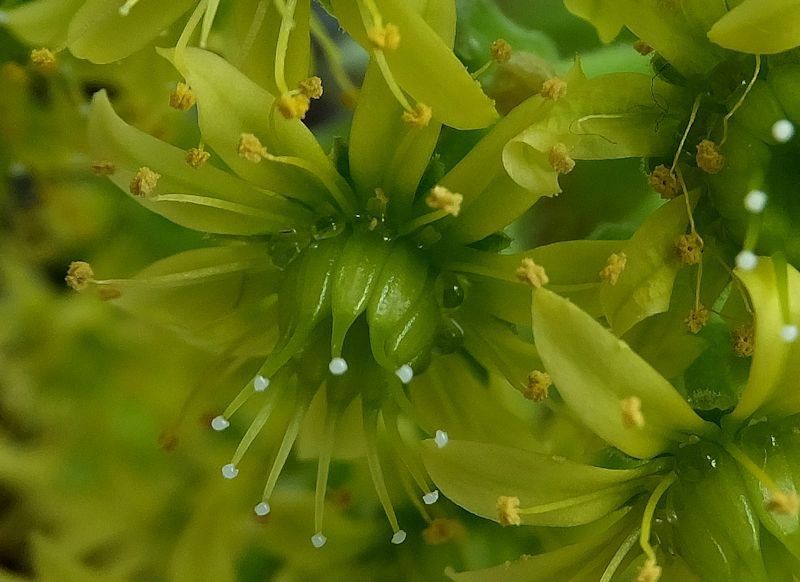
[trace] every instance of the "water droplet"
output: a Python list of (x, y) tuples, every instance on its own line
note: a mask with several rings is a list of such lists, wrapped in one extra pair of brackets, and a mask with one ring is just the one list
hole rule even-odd
[(404, 530), (399, 530), (395, 532), (391, 539), (391, 543), (398, 545), (403, 543), (406, 539), (407, 535)]
[(464, 331), (458, 322), (451, 318), (445, 317), (442, 321), (436, 339), (436, 346), (438, 350), (445, 354), (453, 353), (457, 351), (463, 346), (464, 336)]
[(336, 376), (340, 376), (346, 373), (348, 369), (348, 365), (345, 359), (340, 357), (336, 357), (331, 360), (329, 364), (329, 369), (330, 373)]
[(254, 509), (255, 514), (259, 516), (264, 516), (270, 513), (271, 508), (268, 502), (262, 501), (255, 506)]
[(261, 375), (256, 375), (253, 381), (254, 390), (257, 392), (262, 392), (266, 390), (270, 384), (270, 380)]
[(321, 533), (316, 533), (311, 537), (311, 541), (312, 545), (316, 548), (320, 548), (324, 546), (327, 541), (327, 537)]
[(335, 237), (342, 233), (344, 230), (345, 222), (338, 219), (338, 217), (333, 216), (329, 216), (318, 219), (312, 228), (312, 237), (316, 240), (323, 240)]
[(412, 367), (408, 364), (404, 364), (399, 368), (395, 371), (395, 375), (400, 379), (403, 384), (409, 384), (412, 380), (414, 376), (414, 371)]
[(437, 430), (435, 434), (435, 438), (434, 439), (436, 444), (438, 448), (442, 448), (448, 444), (449, 438), (447, 432), (441, 430)]
[(436, 279), (436, 285), (437, 299), (441, 307), (448, 309), (455, 309), (461, 306), (464, 301), (464, 290), (457, 276), (452, 273), (443, 273)]
[(423, 495), (423, 500), (426, 505), (430, 505), (434, 504), (438, 501), (439, 497), (439, 490), (434, 490), (430, 492)]
[(224, 416), (220, 415), (212, 419), (211, 423), (211, 427), (216, 431), (222, 431), (226, 429), (230, 426), (230, 423)]
[(224, 478), (229, 479), (234, 479), (238, 475), (239, 471), (235, 465), (231, 463), (226, 465), (222, 467), (221, 471)]
[(285, 269), (294, 260), (308, 244), (308, 239), (293, 229), (278, 232), (269, 239), (268, 250), (273, 265), (280, 269)]

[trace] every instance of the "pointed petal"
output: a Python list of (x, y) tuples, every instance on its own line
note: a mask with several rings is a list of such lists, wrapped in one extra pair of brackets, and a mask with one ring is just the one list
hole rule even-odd
[(796, 25), (800, 20), (800, 0), (745, 0), (729, 11), (717, 21), (708, 33), (708, 38), (713, 42), (727, 49), (753, 54), (772, 54), (786, 51), (800, 45), (800, 27)]

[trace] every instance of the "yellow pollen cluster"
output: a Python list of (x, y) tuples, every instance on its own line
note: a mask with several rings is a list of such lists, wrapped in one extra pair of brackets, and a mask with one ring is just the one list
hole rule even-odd
[(238, 148), (238, 155), (247, 160), (254, 163), (259, 163), (262, 159), (268, 155), (268, 151), (254, 134), (248, 133), (241, 133)]
[(679, 195), (680, 191), (680, 186), (676, 176), (670, 169), (663, 165), (659, 165), (653, 170), (648, 179), (650, 187), (655, 191), (660, 194), (661, 198), (667, 200), (673, 199)]
[(103, 160), (99, 160), (101, 161), (96, 161), (91, 164), (91, 169), (94, 174), (99, 176), (104, 175), (113, 175), (116, 171), (116, 167), (114, 163), (109, 161)]
[(548, 160), (550, 165), (558, 174), (566, 174), (572, 171), (575, 166), (574, 160), (569, 156), (567, 146), (562, 143), (557, 143), (549, 149)]
[(75, 261), (70, 263), (65, 280), (68, 286), (75, 291), (84, 291), (94, 279), (94, 273), (89, 263), (81, 261)]
[(400, 43), (401, 37), (398, 26), (391, 24), (387, 24), (384, 26), (377, 26), (368, 31), (368, 38), (376, 49), (387, 50), (396, 50)]
[(687, 265), (696, 265), (701, 263), (704, 244), (703, 239), (695, 232), (682, 235), (675, 241), (675, 250), (682, 264)]
[(535, 288), (539, 288), (549, 283), (549, 278), (546, 273), (545, 269), (541, 265), (537, 265), (531, 258), (523, 258), (520, 264), (516, 271), (516, 275), (519, 281), (526, 283)]
[(430, 208), (441, 210), (452, 216), (458, 216), (460, 211), (463, 198), (461, 194), (454, 193), (442, 186), (436, 185), (430, 192), (426, 199), (426, 203)]
[(49, 48), (41, 48), (37, 49), (33, 49), (30, 54), (31, 63), (44, 70), (53, 70), (56, 66), (56, 60), (55, 55)]
[(130, 184), (130, 191), (134, 196), (141, 197), (146, 197), (153, 193), (161, 176), (146, 166), (138, 169)]
[(555, 101), (565, 96), (567, 92), (567, 83), (558, 77), (554, 77), (544, 81), (541, 89), (540, 94), (544, 99)]
[(463, 525), (458, 521), (454, 519), (444, 518), (435, 518), (422, 533), (423, 539), (427, 545), (439, 545), (454, 540), (464, 538), (465, 532)]
[(404, 112), (402, 116), (403, 121), (413, 127), (422, 128), (427, 127), (432, 117), (432, 112), (431, 108), (423, 103), (417, 103), (412, 110)]
[(520, 501), (518, 497), (512, 496), (499, 496), (496, 503), (496, 507), (498, 512), (498, 521), (503, 526), (515, 525), (519, 526), (521, 524), (521, 520), (519, 512)]
[(780, 515), (797, 516), (800, 509), (800, 499), (795, 492), (776, 491), (771, 494), (770, 498), (765, 504), (765, 508), (769, 511)]
[(191, 148), (186, 152), (185, 160), (187, 164), (196, 169), (201, 167), (210, 159), (211, 155), (209, 152), (205, 151), (202, 146), (198, 148)]
[(493, 60), (498, 63), (505, 63), (509, 61), (512, 55), (512, 47), (505, 39), (497, 39), (490, 44), (490, 55)]
[(755, 328), (751, 325), (741, 325), (733, 329), (731, 333), (733, 348), (735, 355), (743, 358), (752, 356), (754, 352), (755, 342)]
[(636, 579), (636, 582), (658, 582), (661, 577), (662, 569), (653, 559), (647, 559), (640, 570)]
[(186, 111), (193, 107), (196, 102), (195, 95), (187, 84), (182, 82), (178, 82), (174, 91), (170, 92), (169, 102), (169, 106), (180, 111)]
[(725, 157), (720, 153), (719, 148), (715, 143), (709, 140), (703, 140), (697, 145), (696, 162), (698, 167), (707, 173), (712, 174), (717, 174), (722, 170), (725, 164)]
[(640, 55), (645, 56), (649, 54), (654, 50), (652, 46), (645, 42), (641, 40), (637, 40), (633, 45), (634, 50), (640, 54)]
[(540, 402), (546, 399), (549, 394), (549, 389), (552, 385), (552, 381), (550, 375), (543, 371), (535, 370), (528, 375), (527, 384), (523, 394), (526, 398), (535, 402)]
[(700, 332), (709, 322), (710, 314), (709, 310), (704, 305), (700, 304), (695, 308), (691, 309), (686, 319), (684, 320), (687, 327), (691, 333), (696, 334)]
[(635, 396), (630, 396), (620, 401), (620, 404), (622, 412), (622, 421), (624, 426), (628, 428), (643, 428), (645, 425), (645, 420), (641, 408), (641, 401), (639, 397)]
[(285, 119), (304, 119), (306, 114), (310, 107), (310, 98), (306, 95), (302, 93), (285, 93), (276, 100), (276, 106)]
[(609, 257), (606, 265), (599, 273), (599, 275), (603, 281), (611, 285), (616, 285), (620, 276), (624, 272), (627, 262), (627, 257), (625, 253), (612, 253)]
[(302, 80), (299, 84), (298, 89), (300, 93), (311, 99), (318, 99), (322, 97), (323, 93), (323, 89), (322, 80), (317, 76), (312, 76)]

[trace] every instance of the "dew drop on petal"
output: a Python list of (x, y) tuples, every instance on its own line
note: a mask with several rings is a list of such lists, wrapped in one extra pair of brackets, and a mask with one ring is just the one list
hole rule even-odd
[(793, 324), (787, 324), (782, 326), (780, 334), (783, 341), (787, 343), (791, 343), (795, 342), (798, 338), (799, 333), (798, 326)]
[(752, 251), (746, 250), (742, 250), (736, 257), (736, 263), (737, 267), (745, 271), (751, 271), (757, 266), (758, 262), (758, 258)]
[(431, 505), (437, 502), (439, 498), (439, 490), (434, 490), (430, 492), (423, 495), (423, 500), (426, 505)]
[(348, 369), (348, 365), (345, 359), (340, 357), (335, 357), (330, 361), (329, 365), (329, 369), (330, 373), (336, 376), (342, 375), (346, 373)]
[(239, 471), (237, 467), (231, 463), (222, 467), (221, 471), (223, 476), (227, 479), (233, 479), (238, 475)]
[(259, 516), (264, 516), (270, 513), (271, 508), (268, 502), (262, 501), (255, 506), (254, 509), (255, 514)]
[(407, 535), (405, 531), (401, 529), (394, 533), (391, 539), (391, 542), (396, 545), (402, 544), (406, 539)]
[(744, 201), (745, 208), (750, 212), (756, 214), (763, 212), (768, 200), (768, 196), (763, 191), (757, 190), (752, 190), (745, 196)]
[(230, 423), (224, 416), (220, 415), (212, 419), (211, 423), (211, 427), (216, 431), (222, 431), (226, 429), (230, 426)]
[(327, 538), (324, 534), (320, 533), (316, 533), (311, 537), (311, 541), (312, 545), (316, 548), (320, 548), (324, 546), (327, 542)]
[(409, 384), (414, 376), (414, 372), (412, 366), (405, 364), (399, 367), (395, 372), (395, 375), (400, 379), (403, 384)]
[(447, 432), (441, 430), (437, 430), (435, 434), (435, 438), (434, 439), (436, 444), (438, 448), (442, 448), (448, 444), (449, 438)]
[(253, 381), (254, 390), (258, 392), (262, 392), (266, 390), (270, 383), (270, 380), (261, 375), (257, 375)]
[(787, 119), (781, 119), (774, 123), (771, 129), (772, 135), (775, 140), (780, 143), (786, 143), (794, 137), (795, 131), (795, 127), (793, 123)]

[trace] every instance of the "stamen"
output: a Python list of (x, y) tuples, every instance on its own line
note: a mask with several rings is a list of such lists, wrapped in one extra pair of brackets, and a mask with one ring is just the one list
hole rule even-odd
[(753, 461), (737, 446), (731, 442), (724, 442), (723, 447), (739, 464), (743, 468), (759, 481), (770, 492), (770, 498), (764, 503), (764, 507), (770, 511), (782, 515), (788, 515), (797, 516), (800, 505), (800, 500), (794, 491), (781, 490), (775, 481), (760, 467)]
[(202, 145), (197, 148), (190, 148), (187, 152), (185, 158), (186, 163), (193, 168), (197, 169), (202, 167), (210, 159), (211, 155), (209, 152), (205, 151)]
[(754, 214), (760, 214), (765, 208), (769, 197), (763, 191), (757, 190), (752, 190), (745, 196), (744, 203), (745, 208), (750, 212)]
[(683, 265), (699, 265), (702, 261), (702, 256), (704, 245), (703, 239), (695, 232), (682, 235), (675, 242), (674, 247), (678, 257)]
[(323, 94), (323, 87), (322, 80), (317, 76), (311, 76), (299, 82), (298, 91), (310, 99), (320, 99)]
[(407, 385), (411, 382), (414, 376), (414, 372), (412, 367), (408, 364), (404, 364), (395, 371), (395, 375), (399, 378), (402, 383)]
[(223, 431), (230, 426), (230, 422), (222, 415), (219, 415), (212, 419), (211, 423), (211, 427), (216, 431)]
[(438, 185), (431, 189), (430, 193), (426, 198), (426, 204), (431, 208), (441, 210), (447, 214), (456, 217), (459, 215), (463, 199), (463, 195), (452, 192), (444, 186)]
[(543, 266), (538, 265), (530, 258), (527, 257), (522, 259), (519, 267), (517, 268), (516, 273), (517, 279), (522, 282), (529, 284), (532, 288), (540, 288), (549, 283), (549, 279)]
[(710, 140), (704, 139), (697, 145), (696, 162), (698, 167), (705, 172), (709, 174), (718, 174), (724, 168), (726, 159), (724, 155), (720, 152), (719, 146)]
[(75, 291), (82, 291), (89, 287), (90, 283), (94, 282), (94, 273), (89, 263), (82, 261), (74, 261), (70, 263), (65, 280), (68, 286)]
[(139, 0), (127, 0), (123, 5), (119, 7), (118, 11), (119, 15), (124, 17), (128, 16), (132, 8), (137, 4), (138, 4)]
[(438, 448), (444, 448), (448, 444), (449, 440), (448, 433), (442, 430), (436, 430), (434, 440)]
[(155, 172), (148, 167), (145, 166), (138, 169), (130, 184), (130, 192), (137, 197), (147, 197), (154, 193), (161, 175)]
[(723, 137), (720, 143), (720, 147), (725, 143), (728, 133), (728, 123), (733, 116), (743, 104), (753, 87), (759, 75), (761, 67), (761, 56), (757, 54), (755, 56), (755, 66), (753, 75), (741, 97), (728, 113), (723, 117)]
[(311, 538), (312, 546), (318, 549), (324, 546), (327, 541), (327, 537), (320, 532), (315, 534)]
[(795, 136), (795, 127), (793, 123), (787, 119), (781, 119), (773, 124), (771, 131), (773, 137), (777, 142), (782, 144), (787, 143)]
[(396, 50), (399, 46), (401, 39), (399, 28), (393, 24), (389, 23), (384, 26), (377, 25), (368, 30), (367, 34), (368, 38), (372, 44), (374, 49), (379, 50)]
[(563, 97), (567, 94), (567, 83), (558, 77), (554, 77), (544, 81), (541, 89), (540, 94), (545, 100), (556, 101)]
[(758, 257), (751, 251), (745, 249), (738, 254), (735, 259), (736, 265), (738, 268), (744, 271), (751, 271), (756, 268), (758, 261)]
[(253, 381), (253, 387), (256, 392), (262, 392), (266, 390), (270, 384), (270, 380), (261, 375), (256, 375)]
[(401, 529), (394, 533), (391, 539), (391, 543), (397, 545), (402, 544), (406, 539), (407, 535), (404, 530)]
[(288, 92), (281, 95), (275, 102), (277, 108), (285, 119), (304, 119), (310, 107), (310, 100), (308, 96), (302, 93), (294, 93)]
[(741, 325), (733, 329), (731, 333), (733, 348), (735, 355), (739, 357), (749, 357), (753, 355), (755, 346), (755, 328), (751, 325)]
[[(439, 492), (435, 489), (431, 490), (424, 474), (424, 470), (421, 470), (414, 453), (409, 449), (400, 432), (398, 426), (399, 418), (397, 413), (397, 409), (393, 406), (389, 406), (383, 409), (384, 423), (390, 441), (412, 478), (420, 489), (425, 492), (422, 498), (426, 505), (432, 505), (438, 500)], [(409, 495), (412, 499), (416, 499), (413, 491), (409, 491)]]
[(116, 171), (116, 167), (114, 163), (109, 161), (103, 160), (99, 160), (101, 161), (96, 161), (91, 164), (91, 169), (94, 174), (99, 176), (104, 175), (113, 175)]
[(270, 513), (271, 508), (268, 502), (262, 501), (257, 504), (254, 508), (254, 513), (258, 516), (263, 517)]
[(633, 43), (633, 47), (640, 55), (644, 56), (648, 55), (653, 52), (654, 48), (642, 40), (638, 40)]
[[(342, 413), (329, 397), (322, 443), (318, 461), (318, 466), (315, 493), (315, 528), (317, 532), (321, 532), (323, 528), (323, 523), (326, 493), (330, 466), (333, 451), (335, 430), (338, 415)], [(330, 390), (328, 394), (330, 397)]]
[(490, 46), (490, 54), (493, 60), (498, 63), (505, 63), (509, 61), (512, 55), (512, 47), (507, 41), (501, 38), (492, 42)]
[(702, 93), (697, 95), (693, 104), (693, 107), (687, 125), (675, 154), (670, 170), (671, 174), (675, 172), (677, 165), (691, 129), (696, 119), (702, 99)]
[(605, 282), (612, 286), (616, 285), (620, 276), (624, 272), (627, 262), (627, 255), (622, 251), (621, 253), (612, 253), (609, 257), (606, 265), (599, 273), (600, 278)]
[(288, 49), (289, 36), (295, 25), (294, 16), (297, 0), (276, 1), (276, 5), (281, 13), (281, 22), (276, 45), (274, 71), (275, 82), (281, 94), (287, 94), (289, 91), (285, 78), (285, 66)]
[(519, 511), (520, 501), (518, 497), (514, 496), (501, 496), (497, 498), (496, 506), (500, 525), (504, 526), (514, 525), (519, 526), (521, 523), (521, 519)]
[(673, 199), (679, 195), (679, 185), (675, 173), (664, 165), (658, 165), (649, 176), (648, 181), (650, 187), (660, 195), (662, 199), (668, 200)]
[(221, 470), (223, 477), (227, 479), (234, 479), (238, 475), (239, 471), (237, 467), (234, 464), (230, 463), (223, 466)]
[(178, 82), (175, 89), (170, 93), (169, 102), (170, 107), (185, 112), (195, 105), (196, 101), (196, 98), (189, 85), (183, 82)]
[(340, 357), (335, 357), (330, 361), (329, 366), (329, 370), (333, 375), (338, 376), (345, 374), (348, 370), (348, 365), (345, 359)]
[(438, 501), (439, 497), (439, 491), (435, 489), (430, 492), (423, 495), (423, 500), (426, 505), (433, 505)]
[(245, 434), (242, 438), (234, 453), (232, 460), (232, 464), (237, 465), (241, 461), (245, 454), (268, 420), (277, 403), (281, 400), (281, 395), (286, 384), (282, 382), (278, 385), (278, 389), (270, 393), (267, 397), (265, 402), (248, 428)]
[(57, 63), (55, 55), (50, 49), (42, 47), (44, 48), (33, 49), (30, 54), (30, 59), (32, 63), (41, 69), (47, 71), (55, 70)]
[(572, 171), (575, 166), (575, 162), (569, 155), (567, 146), (562, 143), (557, 143), (551, 147), (548, 153), (548, 161), (553, 170), (560, 174), (566, 174)]
[(645, 565), (645, 569), (650, 562), (650, 572), (658, 575), (654, 578), (645, 578), (645, 580), (657, 580), (661, 570), (656, 565), (657, 560), (655, 552), (650, 543), (651, 528), (656, 508), (661, 498), (672, 485), (677, 481), (677, 477), (675, 473), (670, 473), (662, 479), (654, 490), (647, 502), (643, 515), (640, 536), (640, 545), (648, 559)]
[(312, 394), (308, 394), (305, 398), (298, 406), (284, 433), (281, 444), (271, 467), (270, 471), (262, 496), (262, 500), (266, 502), (271, 497), (281, 472), (286, 462), (297, 437), (310, 402)]
[(258, 163), (265, 157), (269, 155), (266, 148), (254, 134), (248, 133), (241, 133), (237, 151), (239, 156), (253, 163)]
[(645, 425), (645, 420), (641, 408), (641, 401), (639, 397), (635, 396), (630, 396), (620, 401), (620, 405), (622, 412), (622, 421), (624, 426), (628, 428), (643, 428)]
[(386, 485), (380, 463), (377, 447), (377, 433), (378, 411), (369, 409), (365, 407), (363, 417), (364, 427), (366, 435), (366, 445), (368, 466), (377, 495), (394, 533), (392, 543), (401, 543), (405, 538), (405, 532), (400, 529)]
[(417, 102), (413, 108), (405, 111), (401, 116), (403, 121), (412, 127), (417, 128), (423, 128), (428, 126), (432, 118), (432, 111), (430, 107), (423, 103)]
[(687, 317), (684, 321), (687, 327), (691, 333), (696, 334), (700, 332), (708, 323), (710, 318), (710, 311), (704, 306), (701, 304), (696, 307), (691, 309)]
[(648, 558), (640, 570), (636, 579), (636, 582), (659, 582), (662, 572), (662, 568), (658, 566), (656, 560)]
[(535, 402), (541, 402), (548, 398), (549, 393), (549, 389), (552, 385), (552, 381), (550, 375), (545, 372), (538, 370), (534, 370), (528, 375), (528, 379), (523, 394), (526, 398)]
[(765, 504), (765, 508), (772, 512), (780, 515), (797, 516), (800, 509), (800, 499), (796, 493), (792, 491), (787, 492), (781, 491), (774, 491), (771, 495), (769, 500)]

